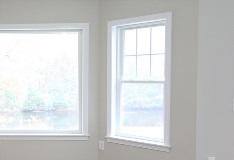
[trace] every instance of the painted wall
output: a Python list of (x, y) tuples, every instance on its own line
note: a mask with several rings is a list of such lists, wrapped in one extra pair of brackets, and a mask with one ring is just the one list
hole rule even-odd
[[(214, 156), (218, 159), (229, 160), (234, 156), (233, 147), (234, 139), (230, 137), (234, 134), (234, 117), (232, 107), (232, 100), (234, 97), (234, 87), (231, 82), (234, 82), (233, 62), (234, 38), (234, 19), (230, 17), (234, 14), (234, 2), (230, 0), (200, 0), (198, 5), (198, 0), (42, 0), (38, 1), (34, 0), (0, 0), (0, 24), (23, 23), (68, 23), (85, 22), (90, 23), (90, 59), (89, 104), (89, 128), (91, 137), (89, 141), (0, 141), (0, 159), (9, 160), (15, 159), (22, 160), (73, 160), (77, 159), (82, 160), (96, 160), (98, 156), (97, 144), (98, 138), (105, 141), (106, 129), (106, 59), (107, 55), (106, 50), (106, 31), (107, 21), (146, 15), (171, 11), (173, 14), (172, 49), (172, 72), (171, 115), (171, 140), (172, 150), (168, 153), (166, 153), (110, 143), (105, 143), (105, 151), (99, 151), (99, 160), (127, 160), (131, 159), (138, 160), (152, 159), (169, 160), (195, 160), (197, 155), (197, 160), (206, 160), (208, 156)], [(197, 55), (197, 39), (199, 43), (198, 48), (198, 58)], [(196, 105), (197, 107), (197, 118), (196, 115)]]
[(198, 69), (197, 111), (197, 160), (207, 160), (208, 155), (216, 157), (216, 160), (232, 160), (234, 156), (233, 147), (234, 149), (234, 112), (232, 106), (234, 95), (234, 84), (233, 86), (234, 78), (234, 62), (233, 64), (234, 56), (234, 21), (233, 17), (234, 13), (234, 1), (230, 0), (199, 0), (199, 36)]
[(90, 23), (90, 44), (89, 73), (90, 80), (89, 83), (89, 123), (90, 139), (87, 141), (0, 141), (0, 159), (3, 160), (77, 160), (97, 160), (98, 154), (97, 144), (98, 138), (98, 89), (98, 84), (99, 70), (98, 41), (99, 27), (98, 6), (99, 8), (98, 0), (0, 0), (0, 24), (4, 24), (45, 23)]
[(99, 160), (127, 160), (131, 159), (138, 160), (156, 159), (163, 160), (195, 160), (196, 152), (196, 146), (195, 142), (196, 136), (196, 99), (197, 49), (197, 38), (198, 16), (198, 0), (101, 0), (100, 9), (101, 46), (100, 51), (100, 109), (99, 113), (100, 115), (99, 122), (100, 126), (99, 135), (100, 139), (105, 140), (104, 136), (106, 136), (106, 113), (107, 107), (106, 102), (107, 90), (106, 86), (107, 80), (106, 79), (107, 66), (106, 62), (107, 58), (106, 46), (107, 42), (106, 38), (107, 36), (107, 22), (114, 20), (133, 17), (153, 14), (167, 12), (173, 12), (172, 35), (172, 78), (171, 101), (171, 140), (172, 150), (168, 153), (121, 145), (109, 143), (105, 143), (105, 150), (99, 152)]

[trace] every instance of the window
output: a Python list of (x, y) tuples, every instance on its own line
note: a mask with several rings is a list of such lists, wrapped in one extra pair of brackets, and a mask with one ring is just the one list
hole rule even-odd
[(88, 86), (87, 82), (88, 60), (88, 24), (45, 24), (41, 25), (0, 25), (0, 115), (0, 138), (25, 139), (73, 139), (86, 140), (88, 135), (87, 124), (87, 94)]
[(170, 43), (171, 21), (171, 13), (163, 13), (165, 14), (160, 14), (128, 19), (113, 21), (109, 22), (108, 27), (108, 78), (108, 132), (107, 138), (108, 142), (120, 143), (123, 144), (164, 151), (169, 151), (169, 116), (170, 94)]

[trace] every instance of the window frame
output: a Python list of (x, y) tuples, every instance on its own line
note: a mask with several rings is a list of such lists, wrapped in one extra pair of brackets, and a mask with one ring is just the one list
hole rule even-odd
[[(168, 12), (164, 13), (139, 17), (110, 21), (108, 22), (107, 45), (107, 134), (106, 138), (108, 143), (109, 142), (139, 147), (156, 150), (162, 151), (169, 152), (170, 148), (170, 142), (169, 144), (170, 134), (169, 136), (170, 130), (170, 86), (171, 72), (170, 74), (171, 66), (171, 23), (172, 12)], [(119, 56), (118, 54), (120, 46), (119, 45), (119, 33), (120, 28), (125, 28), (134, 27), (138, 28), (142, 26), (145, 27), (148, 25), (156, 24), (161, 22), (165, 20), (165, 40), (166, 38), (165, 46), (166, 44), (165, 51), (165, 78), (164, 85), (165, 83), (164, 95), (165, 99), (164, 102), (165, 106), (164, 125), (164, 141), (163, 143), (155, 141), (149, 140), (143, 140), (133, 136), (131, 137), (127, 137), (124, 135), (117, 135), (116, 126), (118, 120), (116, 114), (118, 111), (117, 107), (119, 102), (118, 91), (119, 87), (118, 84), (120, 80), (117, 80), (120, 68), (119, 64), (124, 62), (118, 62)]]
[(0, 24), (0, 32), (5, 32), (9, 31), (14, 32), (33, 31), (38, 31), (36, 32), (45, 31), (66, 31), (79, 30), (79, 39), (81, 40), (79, 52), (79, 75), (79, 87), (81, 87), (79, 90), (79, 99), (81, 99), (80, 114), (81, 115), (79, 120), (81, 125), (79, 133), (68, 132), (66, 131), (56, 132), (52, 131), (48, 133), (39, 131), (33, 132), (33, 130), (28, 132), (26, 130), (14, 132), (15, 131), (9, 132), (5, 132), (0, 130), (0, 140), (88, 140), (89, 136), (88, 131), (88, 76), (89, 42), (89, 23), (62, 23), (60, 24)]

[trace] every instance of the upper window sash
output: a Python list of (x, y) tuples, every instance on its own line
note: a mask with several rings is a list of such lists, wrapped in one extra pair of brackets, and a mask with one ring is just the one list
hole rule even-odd
[[(161, 26), (165, 27), (165, 29), (166, 31), (166, 20), (162, 20), (160, 21), (156, 21), (152, 22), (135, 24), (127, 25), (120, 26), (116, 27), (116, 53), (116, 59), (117, 64), (116, 65), (117, 67), (116, 72), (117, 70), (116, 77), (117, 81), (128, 82), (135, 82), (139, 83), (141, 82), (145, 82), (149, 81), (150, 83), (155, 82), (165, 82), (166, 75), (165, 73), (166, 67), (165, 65), (167, 64), (164, 64), (164, 80), (156, 80), (151, 77), (152, 72), (151, 71), (151, 67), (152, 56), (164, 55), (164, 57), (166, 53), (167, 45), (165, 41), (165, 52), (157, 53), (152, 53), (152, 47), (151, 49), (152, 41), (152, 28)], [(146, 80), (142, 80), (137, 77), (138, 69), (137, 60), (136, 62), (136, 77), (132, 79), (125, 79), (124, 76), (124, 65), (125, 57), (136, 57), (136, 59), (138, 59), (138, 57), (144, 56), (146, 55), (150, 56), (150, 78)], [(144, 29), (146, 28), (150, 28), (150, 40), (149, 44), (150, 44), (149, 48), (149, 52), (147, 52), (144, 54), (139, 54), (138, 51), (137, 41), (138, 37), (138, 29)], [(136, 30), (136, 54), (134, 55), (130, 54), (126, 54), (126, 56), (124, 52), (125, 42), (124, 34), (125, 36), (125, 31), (132, 30), (136, 29), (134, 30)], [(166, 38), (166, 34), (167, 34), (165, 30), (165, 36)]]

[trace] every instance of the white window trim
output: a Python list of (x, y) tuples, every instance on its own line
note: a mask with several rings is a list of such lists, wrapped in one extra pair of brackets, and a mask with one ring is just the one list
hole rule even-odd
[(82, 101), (81, 108), (81, 122), (81, 132), (80, 134), (54, 133), (35, 133), (31, 132), (27, 134), (23, 133), (22, 134), (13, 132), (9, 134), (10, 133), (5, 133), (0, 131), (0, 140), (88, 140), (89, 136), (88, 129), (88, 75), (89, 67), (88, 69), (89, 63), (89, 24), (87, 23), (63, 23), (61, 24), (0, 24), (0, 31), (19, 30), (17, 31), (24, 30), (32, 31), (41, 30), (39, 31), (48, 30), (71, 30), (73, 29), (78, 30), (76, 29), (82, 30), (82, 34), (81, 47), (81, 56), (82, 60), (81, 64), (81, 68), (82, 76), (81, 74), (82, 82), (81, 97)]
[(160, 151), (165, 152), (169, 152), (171, 147), (163, 144), (164, 143), (159, 143), (150, 141), (142, 140), (132, 138), (128, 138), (115, 136), (110, 136), (112, 137), (106, 137), (107, 141), (108, 142), (117, 144), (126, 145), (130, 146), (143, 148), (148, 149)]
[[(146, 16), (117, 20), (108, 22), (107, 41), (107, 135), (106, 137), (108, 142), (116, 143), (121, 144), (138, 147), (156, 150), (161, 151), (169, 152), (170, 148), (170, 141), (169, 143), (170, 135), (170, 83), (171, 75), (170, 71), (171, 67), (171, 37), (172, 13), (168, 11), (167, 13), (157, 14)], [(117, 39), (116, 34), (117, 36), (117, 27), (121, 26), (130, 25), (138, 23), (149, 23), (162, 20), (162, 19), (166, 19), (166, 36), (165, 67), (165, 78), (166, 76), (165, 83), (165, 104), (164, 137), (164, 143), (159, 143), (155, 142), (123, 137), (118, 136), (114, 135), (116, 126), (115, 128), (116, 121), (115, 123), (116, 115), (115, 117), (116, 109), (116, 74), (117, 66), (116, 62), (117, 58), (117, 48), (116, 43)]]

